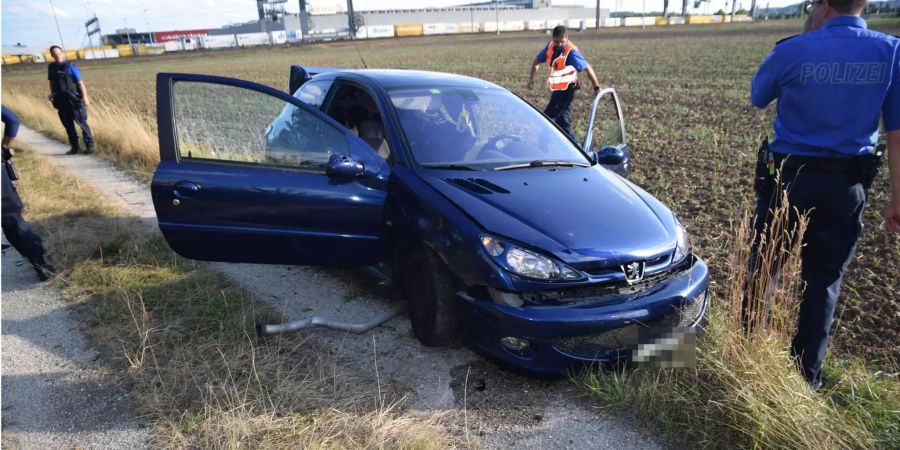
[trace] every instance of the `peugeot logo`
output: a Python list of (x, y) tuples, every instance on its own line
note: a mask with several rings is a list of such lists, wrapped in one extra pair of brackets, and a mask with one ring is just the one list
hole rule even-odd
[(621, 267), (625, 276), (626, 282), (629, 284), (633, 284), (638, 282), (642, 280), (644, 276), (644, 272), (645, 266), (644, 262), (635, 261), (628, 264), (622, 265)]

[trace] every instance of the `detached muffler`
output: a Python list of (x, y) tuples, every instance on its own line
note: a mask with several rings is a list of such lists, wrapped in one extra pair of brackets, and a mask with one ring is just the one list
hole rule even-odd
[(366, 332), (404, 313), (406, 310), (405, 304), (398, 306), (367, 322), (357, 323), (350, 323), (335, 321), (320, 317), (314, 317), (297, 320), (279, 324), (256, 324), (256, 331), (258, 336), (262, 336), (296, 332), (303, 329), (318, 327), (326, 328), (358, 334)]

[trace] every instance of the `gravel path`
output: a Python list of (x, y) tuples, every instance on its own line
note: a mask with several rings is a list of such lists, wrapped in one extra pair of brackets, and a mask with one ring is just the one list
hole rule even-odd
[(88, 348), (71, 310), (72, 306), (64, 301), (59, 291), (39, 282), (29, 263), (11, 247), (2, 253), (2, 448), (34, 449), (81, 448), (117, 449), (146, 448), (149, 444), (148, 432), (129, 412), (127, 400), (106, 374), (105, 368), (98, 364), (98, 354), (94, 349)]
[[(636, 427), (630, 421), (599, 412), (579, 396), (568, 381), (539, 381), (518, 376), (502, 370), (466, 349), (432, 349), (420, 345), (412, 335), (408, 319), (401, 315), (363, 336), (349, 335), (338, 331), (317, 329), (309, 333), (327, 345), (347, 364), (374, 377), (376, 360), (380, 383), (392, 387), (407, 396), (407, 406), (417, 410), (452, 411), (468, 424), (470, 434), (486, 448), (581, 448), (652, 449), (665, 447), (652, 433)], [(236, 281), (289, 320), (315, 315), (348, 322), (367, 320), (391, 308), (391, 301), (378, 296), (370, 287), (346, 273), (307, 267), (215, 263), (211, 265)], [(18, 139), (52, 158), (57, 164), (83, 179), (109, 198), (116, 199), (155, 228), (156, 220), (149, 189), (129, 175), (94, 157), (62, 155), (68, 147), (22, 126)]]

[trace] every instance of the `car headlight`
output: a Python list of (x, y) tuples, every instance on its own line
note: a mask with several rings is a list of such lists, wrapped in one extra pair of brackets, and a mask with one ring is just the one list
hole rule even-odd
[(481, 236), (481, 242), (486, 252), (502, 265), (514, 273), (527, 277), (546, 280), (559, 280), (572, 281), (584, 278), (579, 272), (562, 263), (529, 250), (505, 243), (489, 236)]
[(685, 259), (691, 251), (691, 246), (689, 237), (686, 230), (682, 224), (676, 218), (676, 237), (677, 239), (675, 253), (673, 259), (673, 263), (678, 263)]

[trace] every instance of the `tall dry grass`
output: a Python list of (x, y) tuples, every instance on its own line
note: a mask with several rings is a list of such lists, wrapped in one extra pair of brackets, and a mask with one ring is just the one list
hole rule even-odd
[[(151, 123), (135, 109), (130, 107), (127, 102), (97, 102), (88, 107), (88, 120), (95, 142), (95, 151), (105, 158), (115, 163), (120, 167), (133, 173), (143, 180), (149, 180), (159, 160), (159, 150), (155, 124)], [(55, 110), (49, 101), (11, 90), (3, 92), (3, 103), (21, 117), (27, 125), (64, 142), (68, 142), (66, 134)]]
[[(661, 427), (672, 437), (701, 447), (786, 448), (822, 449), (847, 448), (873, 448), (886, 445), (899, 437), (891, 429), (883, 430), (883, 424), (897, 417), (900, 398), (896, 380), (879, 380), (863, 371), (832, 381), (834, 386), (818, 393), (811, 390), (790, 354), (790, 346), (802, 283), (800, 279), (800, 249), (806, 220), (789, 221), (791, 212), (786, 205), (775, 210), (768, 237), (760, 243), (755, 271), (748, 265), (754, 233), (747, 217), (735, 231), (724, 297), (712, 299), (708, 329), (698, 343), (697, 367), (692, 369), (623, 368), (591, 371), (577, 380), (590, 392), (603, 400), (605, 407), (630, 407), (638, 417)], [(749, 334), (742, 324), (742, 300), (746, 291), (749, 299)], [(843, 392), (847, 382), (857, 383), (857, 396), (831, 395)], [(860, 384), (877, 393), (875, 401), (867, 403)], [(847, 403), (834, 401), (838, 396)]]
[(383, 391), (368, 371), (361, 372), (343, 365), (325, 348), (302, 336), (280, 336), (261, 342), (253, 336), (256, 320), (269, 321), (275, 317), (236, 285), (200, 264), (175, 256), (158, 233), (104, 201), (96, 191), (59, 168), (51, 160), (23, 147), (15, 159), (22, 178), (17, 184), (26, 206), (26, 217), (39, 232), (61, 272), (55, 283), (64, 290), (67, 299), (79, 305), (78, 310), (92, 343), (102, 350), (104, 361), (125, 385), (138, 410), (152, 423), (153, 445), (165, 448), (297, 448), (436, 449), (454, 446), (457, 440), (447, 431), (445, 415), (405, 411), (400, 394)]

